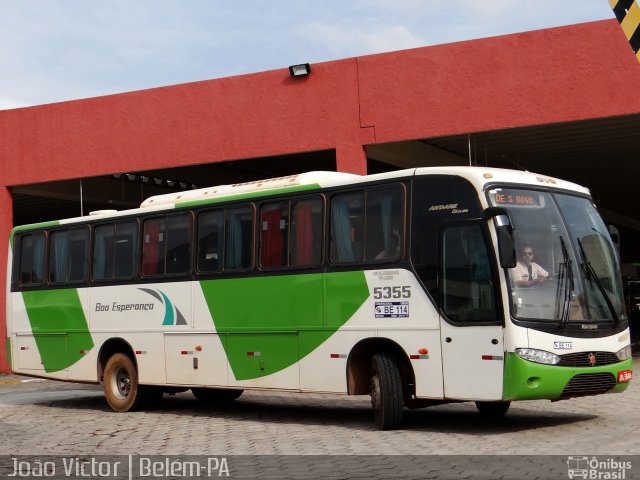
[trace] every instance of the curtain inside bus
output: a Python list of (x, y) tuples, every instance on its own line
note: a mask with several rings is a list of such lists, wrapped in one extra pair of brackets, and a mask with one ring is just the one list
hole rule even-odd
[(158, 273), (160, 246), (160, 224), (156, 221), (147, 221), (144, 225), (144, 235), (143, 258), (142, 267), (143, 275), (154, 275)]
[(54, 232), (51, 236), (50, 258), (49, 265), (49, 281), (52, 283), (57, 283), (66, 281), (67, 252), (68, 252), (68, 231), (62, 232)]
[(293, 218), (295, 230), (295, 249), (292, 256), (291, 263), (296, 266), (309, 265), (313, 264), (313, 234), (312, 207), (309, 202), (300, 202), (296, 204), (294, 211)]
[(338, 262), (351, 262), (355, 260), (351, 238), (351, 225), (349, 215), (349, 197), (341, 198), (337, 197), (332, 201), (333, 237), (333, 248), (332, 260)]
[(281, 224), (282, 216), (280, 205), (276, 205), (270, 209), (262, 211), (261, 220), (261, 245), (260, 264), (264, 267), (272, 267), (283, 266), (283, 240)]

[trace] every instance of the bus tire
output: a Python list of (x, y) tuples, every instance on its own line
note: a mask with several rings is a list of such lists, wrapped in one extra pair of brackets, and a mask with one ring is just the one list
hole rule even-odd
[(476, 401), (475, 403), (478, 410), (481, 415), (490, 418), (497, 418), (505, 415), (509, 408), (511, 402), (507, 401)]
[(385, 353), (373, 355), (371, 368), (370, 389), (371, 401), (374, 414), (374, 420), (378, 429), (383, 430), (390, 430), (400, 427), (402, 423), (403, 409), (403, 395), (402, 382), (399, 369), (392, 355)]
[(239, 389), (229, 389), (207, 388), (191, 388), (192, 392), (198, 401), (205, 403), (221, 403), (230, 402), (240, 397), (245, 390)]
[(162, 396), (162, 390), (149, 386), (141, 386), (138, 382), (138, 376), (136, 368), (132, 360), (126, 355), (122, 353), (116, 353), (109, 358), (104, 369), (103, 386), (104, 393), (108, 404), (114, 411), (123, 412), (139, 410), (154, 403), (158, 403)]

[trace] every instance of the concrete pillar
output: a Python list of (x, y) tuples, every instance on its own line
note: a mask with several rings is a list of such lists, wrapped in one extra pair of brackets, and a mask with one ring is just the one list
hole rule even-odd
[(336, 147), (336, 168), (338, 172), (351, 173), (363, 175), (367, 175), (367, 166), (365, 150), (363, 146), (358, 144), (341, 144)]

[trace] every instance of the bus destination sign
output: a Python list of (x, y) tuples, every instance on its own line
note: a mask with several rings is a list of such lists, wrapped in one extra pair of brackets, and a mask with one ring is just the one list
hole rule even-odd
[(494, 193), (494, 200), (496, 205), (504, 205), (521, 206), (538, 207), (542, 206), (541, 203), (540, 195), (532, 192), (508, 190), (496, 190)]

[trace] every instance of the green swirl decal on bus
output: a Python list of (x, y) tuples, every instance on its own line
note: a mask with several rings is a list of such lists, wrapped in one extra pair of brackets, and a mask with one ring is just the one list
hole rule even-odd
[(94, 347), (94, 343), (90, 334), (87, 321), (76, 289), (26, 291), (22, 293), (33, 335), (39, 351), (44, 368), (47, 373), (66, 369), (83, 358), (86, 353)]
[[(227, 334), (228, 341), (223, 343), (230, 365), (237, 380), (246, 380), (269, 375), (291, 366), (320, 346), (351, 318), (368, 297), (369, 293), (365, 277), (362, 271), (321, 274), (291, 275), (200, 281), (201, 286), (217, 332), (221, 334)], [(282, 292), (296, 291), (295, 299), (292, 303), (282, 301)], [(260, 358), (246, 358), (253, 346), (259, 344)], [(247, 300), (247, 292), (251, 292), (251, 299)]]
[(165, 293), (159, 290), (140, 288), (138, 289), (152, 296), (161, 302), (162, 302), (165, 307), (165, 313), (162, 325), (164, 326), (179, 325), (187, 325), (186, 319), (177, 307), (174, 306)]

